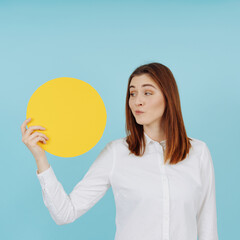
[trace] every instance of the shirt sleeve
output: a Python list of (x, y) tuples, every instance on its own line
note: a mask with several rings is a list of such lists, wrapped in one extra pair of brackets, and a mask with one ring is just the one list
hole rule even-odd
[(105, 146), (105, 147), (100, 153), (80, 182), (79, 181), (68, 196), (62, 185), (58, 180), (51, 166), (46, 170), (40, 173), (36, 172), (38, 178), (41, 186), (43, 199), (45, 205), (48, 209), (51, 216), (56, 223), (56, 224), (61, 225), (70, 223), (74, 221), (85, 213), (99, 201), (103, 197), (110, 186), (110, 182), (109, 177), (112, 167), (113, 161), (113, 156), (112, 141)]
[(216, 204), (215, 183), (215, 179), (213, 162), (211, 156), (210, 152), (205, 142), (202, 153), (200, 166), (201, 166), (202, 191), (202, 193), (200, 201), (200, 205), (197, 214), (197, 222), (198, 236), (199, 240), (218, 240), (217, 225), (217, 213)]

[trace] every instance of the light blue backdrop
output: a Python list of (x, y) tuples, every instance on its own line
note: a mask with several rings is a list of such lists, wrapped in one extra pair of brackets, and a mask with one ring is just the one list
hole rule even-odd
[(1, 190), (0, 239), (46, 240), (55, 239), (66, 239), (113, 240), (115, 232), (115, 205), (112, 189), (88, 212), (71, 224), (60, 226), (55, 224), (43, 202), (39, 183), (36, 174), (36, 164), (34, 158), (22, 141), (20, 126), (25, 119), (28, 100), (36, 89), (47, 81), (59, 77), (73, 77), (88, 82), (98, 91), (104, 101), (107, 111), (107, 126), (102, 138), (92, 150), (82, 156), (66, 159), (47, 154), (48, 159), (65, 190), (69, 193), (86, 172), (107, 142), (125, 136), (125, 98), (128, 77), (134, 69), (140, 65), (154, 61), (160, 62), (171, 69), (176, 79), (179, 89), (184, 120), (188, 135), (206, 141), (211, 152), (215, 170), (219, 239), (236, 239), (238, 235), (240, 210), (239, 175), (240, 160), (239, 156), (240, 132), (239, 70), (240, 38), (239, 28), (240, 22), (240, 3), (236, 1), (123, 1), (119, 2), (107, 1), (23, 1), (0, 1), (0, 55), (1, 77), (0, 97), (1, 115), (0, 121), (1, 131), (0, 145), (1, 151), (1, 171), (0, 178)]

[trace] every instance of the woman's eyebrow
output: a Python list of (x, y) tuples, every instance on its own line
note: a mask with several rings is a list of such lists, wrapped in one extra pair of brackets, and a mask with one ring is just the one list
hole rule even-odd
[[(142, 87), (144, 87), (148, 86), (152, 87), (156, 89), (157, 88), (150, 84), (143, 84)], [(136, 86), (132, 85), (128, 88), (130, 89), (131, 88), (136, 88), (134, 87)]]

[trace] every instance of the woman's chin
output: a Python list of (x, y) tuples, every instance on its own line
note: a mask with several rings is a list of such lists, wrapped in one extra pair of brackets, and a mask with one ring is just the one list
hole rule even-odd
[(137, 124), (142, 125), (146, 124), (144, 121), (136, 120)]

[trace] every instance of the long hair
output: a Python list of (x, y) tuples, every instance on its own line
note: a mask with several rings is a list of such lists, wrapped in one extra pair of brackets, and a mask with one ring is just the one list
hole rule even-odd
[(139, 125), (136, 121), (134, 116), (129, 106), (129, 102), (130, 94), (129, 89), (131, 80), (134, 76), (138, 76), (144, 74), (148, 74), (156, 83), (160, 88), (164, 96), (165, 102), (165, 109), (163, 115), (161, 119), (161, 124), (164, 128), (166, 136), (166, 144), (164, 154), (164, 164), (166, 164), (168, 160), (170, 164), (176, 164), (181, 161), (184, 160), (189, 152), (191, 145), (190, 140), (193, 140), (190, 138), (188, 138), (185, 128), (181, 110), (180, 99), (177, 84), (173, 75), (169, 68), (159, 63), (154, 62), (140, 66), (133, 71), (129, 78), (128, 83), (126, 98), (125, 115), (126, 113), (126, 124), (125, 128), (127, 136), (125, 141), (128, 143), (128, 147), (131, 153), (137, 156), (141, 156), (144, 154), (146, 146), (144, 135), (143, 125)]

